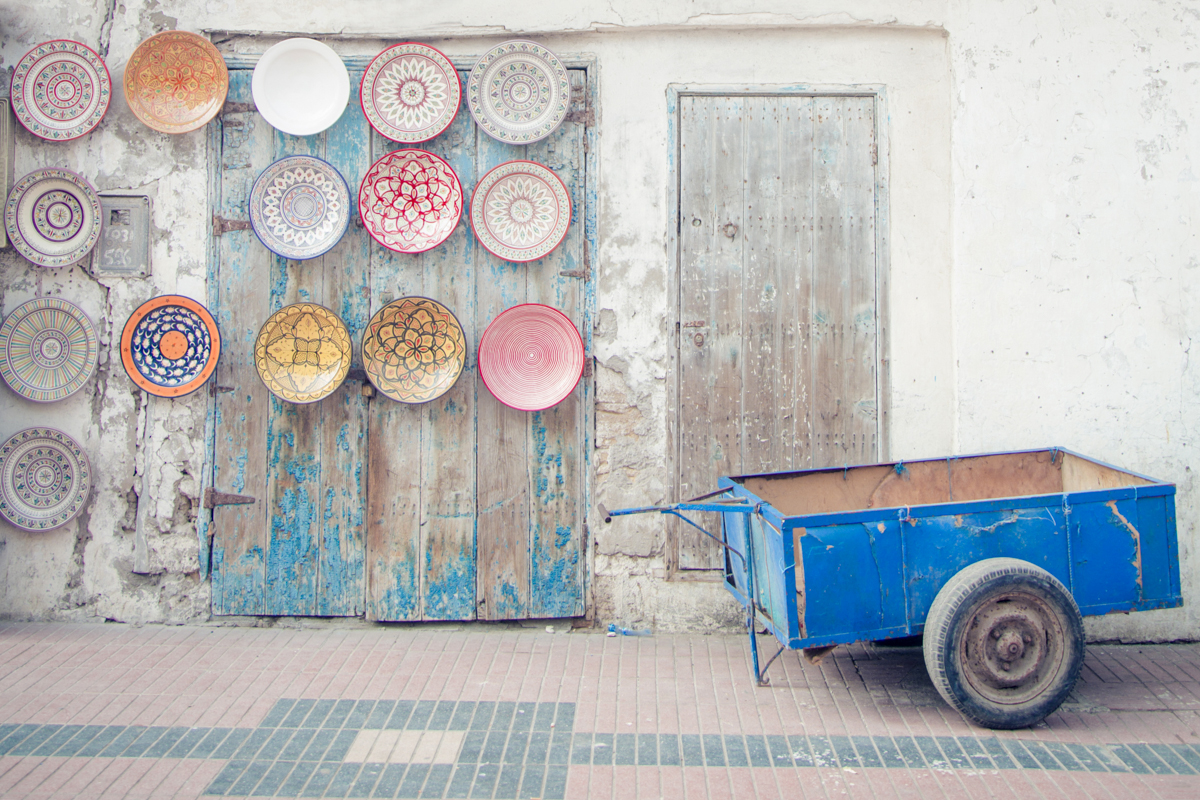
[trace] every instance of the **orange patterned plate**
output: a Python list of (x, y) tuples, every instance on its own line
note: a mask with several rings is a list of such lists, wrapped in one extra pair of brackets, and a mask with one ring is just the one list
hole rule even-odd
[(371, 319), (363, 336), (362, 351), (365, 370), (371, 382), (382, 393), (395, 401), (415, 404), (429, 402), (446, 393), (455, 384), (463, 369), (466, 357), (465, 334), (455, 315), (442, 304), (424, 297), (404, 297), (385, 306)]
[(164, 397), (177, 397), (191, 393), (202, 386), (214, 373), (221, 352), (221, 338), (215, 320), (205, 306), (187, 297), (175, 295), (166, 295), (151, 299), (134, 311), (124, 327), (121, 342), (122, 361), (128, 375), (139, 387), (153, 395)]
[(137, 47), (127, 63), (124, 80), (124, 91), (127, 102), (137, 118), (152, 129), (169, 134), (186, 133), (202, 127), (216, 115), (224, 104), (228, 89), (228, 73), (223, 57), (208, 40), (196, 34), (184, 31), (166, 31), (149, 37)]
[(352, 357), (352, 347), (348, 327), (335, 313), (320, 305), (309, 303), (299, 303), (284, 307), (272, 314), (261, 328), (254, 347), (255, 366), (266, 388), (280, 400), (300, 404), (316, 402), (333, 393), (344, 381), (348, 373)]

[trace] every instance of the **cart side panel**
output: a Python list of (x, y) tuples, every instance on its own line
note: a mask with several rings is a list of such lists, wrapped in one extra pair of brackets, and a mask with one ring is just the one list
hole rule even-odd
[(900, 523), (894, 520), (861, 524), (832, 525), (806, 529), (805, 535), (798, 537), (803, 557), (802, 567), (804, 600), (803, 636), (809, 641), (849, 641), (862, 638), (880, 638), (901, 633), (882, 633), (906, 625), (905, 602), (903, 587), (903, 559)]
[(904, 539), (909, 620), (914, 633), (921, 631), (933, 599), (948, 580), (960, 570), (979, 560), (996, 557), (1010, 557), (1024, 560), (1041, 567), (1069, 586), (1070, 580), (1065, 515), (1061, 507), (1041, 505), (966, 513), (911, 518), (901, 523)]
[[(770, 624), (775, 633), (783, 643), (798, 636), (798, 621), (794, 603), (795, 584), (792, 574), (793, 555), (781, 533), (757, 514), (726, 513), (722, 515), (726, 543), (750, 558), (754, 571), (754, 599), (758, 615)], [(748, 576), (740, 558), (736, 554), (726, 553), (726, 587), (745, 605), (749, 586)]]
[(1178, 547), (1176, 540), (1174, 502), (1173, 495), (1150, 497), (1139, 497), (1137, 502), (1143, 566), (1143, 601), (1153, 607), (1174, 607), (1182, 604), (1179, 583)]

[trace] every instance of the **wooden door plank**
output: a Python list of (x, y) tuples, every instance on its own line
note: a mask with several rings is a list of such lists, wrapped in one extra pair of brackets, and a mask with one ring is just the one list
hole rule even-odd
[[(367, 404), (360, 381), (349, 381), (321, 403), (321, 493), (317, 612), (322, 616), (355, 616), (365, 611), (364, 563), (365, 559), (367, 484)], [(361, 226), (352, 224), (338, 245), (319, 259), (326, 279), (324, 304), (340, 316), (350, 330), (354, 353), (352, 369), (362, 369), (360, 342), (370, 316), (370, 237)], [(351, 97), (342, 118), (325, 133), (324, 157), (344, 176), (351, 191), (351, 204), (344, 212), (351, 215), (356, 204), (357, 182), (370, 165), (370, 139), (358, 96), (361, 73), (351, 73)]]
[[(269, 299), (268, 282), (264, 280), (270, 258), (249, 230), (227, 232), (217, 241), (219, 256), (217, 303), (212, 310), (222, 333), (222, 355), (212, 383), (233, 388), (233, 392), (217, 394), (214, 457), (214, 487), (219, 490), (256, 497), (256, 504), (217, 507), (213, 512), (212, 610), (215, 615), (262, 615), (265, 606), (264, 555), (266, 547), (267, 493), (266, 458), (268, 393), (259, 379), (253, 363), (253, 345)], [(246, 220), (248, 193), (259, 171), (271, 162), (273, 143), (271, 128), (255, 112), (242, 112), (222, 115), (221, 185), (221, 202), (215, 212), (224, 218)], [(250, 70), (235, 70), (230, 73), (229, 101), (239, 103), (251, 103)]]
[[(744, 258), (744, 152), (743, 97), (688, 97), (681, 99), (680, 274), (680, 420), (680, 500), (713, 489), (720, 475), (737, 474), (741, 469), (742, 325), (741, 302)], [(678, 539), (680, 569), (714, 569), (722, 564), (720, 549), (698, 536), (683, 533)]]
[[(584, 387), (580, 385), (556, 407), (530, 415), (529, 453), (531, 460), (529, 559), (529, 616), (546, 618), (583, 615), (583, 472), (582, 443)], [(584, 270), (584, 227), (582, 217), (587, 188), (585, 178), (584, 147), (585, 126), (582, 122), (568, 121), (545, 140), (527, 148), (527, 157), (552, 169), (567, 185), (575, 214), (564, 241), (546, 257), (529, 264), (528, 301), (550, 305), (564, 312), (578, 327), (586, 323), (583, 279), (563, 276), (561, 272)], [(571, 70), (572, 111), (585, 111), (588, 97), (584, 70)]]

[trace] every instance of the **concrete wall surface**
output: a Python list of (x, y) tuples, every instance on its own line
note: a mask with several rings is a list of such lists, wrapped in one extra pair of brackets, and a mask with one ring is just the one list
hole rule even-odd
[[(605, 3), (351, 0), (330, 4), (204, 0), (44, 0), (34, 3), (0, 0), (1, 94), (17, 61), (40, 41), (69, 37), (93, 47), (107, 60), (116, 90), (109, 113), (93, 133), (69, 143), (45, 143), (17, 125), (15, 176), (46, 165), (75, 169), (102, 192), (150, 195), (152, 211), (152, 274), (145, 278), (98, 278), (87, 268), (39, 269), (9, 249), (0, 251), (0, 308), (5, 314), (34, 296), (60, 296), (82, 306), (100, 330), (99, 374), (88, 388), (65, 401), (41, 406), (0, 388), (0, 437), (37, 424), (58, 427), (83, 444), (95, 467), (95, 487), (85, 513), (59, 530), (31, 535), (0, 521), (0, 617), (173, 623), (209, 618), (209, 584), (200, 576), (196, 532), (209, 395), (203, 392), (173, 401), (149, 399), (124, 376), (117, 348), (124, 321), (143, 300), (166, 292), (205, 298), (210, 227), (208, 141), (204, 131), (175, 136), (156, 133), (134, 119), (119, 89), (125, 63), (140, 40), (168, 28), (208, 33), (223, 52), (257, 54), (283, 35), (313, 35), (345, 56), (373, 54), (396, 41), (421, 41), (466, 60), (511, 37), (535, 38), (562, 56), (596, 59), (599, 203), (595, 336), (597, 402), (592, 497), (611, 508), (667, 502), (670, 483), (668, 382), (673, 380), (674, 269), (668, 238), (672, 143), (667, 110), (667, 86), (884, 86), (886, 101), (889, 231), (886, 313), (890, 459), (1060, 446), (1175, 483), (1185, 607), (1088, 621), (1096, 638), (1200, 638), (1200, 578), (1191, 437), (1200, 413), (1200, 371), (1190, 360), (1193, 331), (1200, 332), (1200, 264), (1194, 231), (1200, 182), (1190, 161), (1200, 83), (1200, 13), (1187, 3), (896, 0), (787, 2), (783, 0), (614, 0)], [(738, 625), (739, 609), (717, 583), (667, 580), (663, 520), (643, 516), (609, 526), (591, 519), (591, 608), (596, 620), (667, 630), (714, 629)], [(145, 542), (135, 573), (135, 533)]]

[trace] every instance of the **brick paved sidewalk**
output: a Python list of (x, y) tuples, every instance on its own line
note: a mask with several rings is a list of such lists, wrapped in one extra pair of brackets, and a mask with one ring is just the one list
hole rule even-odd
[(302, 627), (240, 628), (0, 623), (0, 797), (124, 798), (285, 797), (658, 798), (1015, 797), (1200, 798), (1200, 645), (1091, 646), (1078, 689), (1062, 710), (1031, 731), (997, 732), (971, 727), (937, 698), (917, 648), (845, 647), (816, 667), (787, 652), (771, 669), (772, 687), (756, 688), (749, 672), (747, 641), (739, 636), (608, 637), (590, 632), (497, 626), (449, 628), (312, 624)]

